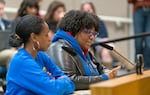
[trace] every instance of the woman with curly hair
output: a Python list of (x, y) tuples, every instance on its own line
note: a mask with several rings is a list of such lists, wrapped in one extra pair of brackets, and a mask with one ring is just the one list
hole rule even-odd
[(76, 85), (76, 90), (81, 89), (88, 89), (90, 84), (93, 83), (101, 81), (110, 79), (115, 77), (120, 67), (115, 68), (115, 69), (110, 72), (105, 73), (104, 74), (102, 65), (97, 62), (94, 56), (93, 57), (89, 51), (89, 49), (92, 43), (95, 38), (99, 33), (97, 32), (99, 29), (99, 19), (96, 15), (86, 12), (74, 10), (72, 10), (65, 14), (65, 15), (62, 19), (58, 25), (58, 30), (54, 36), (52, 40), (52, 43), (50, 47), (49, 48), (48, 53), (51, 57), (64, 72), (66, 74), (73, 80)]
[[(104, 64), (106, 67), (111, 68), (113, 67), (113, 58), (109, 50), (100, 46), (97, 46), (93, 48), (95, 55), (99, 55), (96, 57), (100, 57), (102, 64)], [(108, 33), (107, 28), (105, 24), (102, 20), (99, 20), (100, 26), (100, 30), (99, 28), (100, 33), (95, 40), (97, 42), (101, 42), (109, 40), (108, 39), (108, 35), (109, 37)], [(95, 7), (93, 3), (89, 1), (85, 1), (87, 2), (83, 2), (80, 8), (80, 10), (95, 14), (97, 15)], [(110, 44), (108, 45), (110, 45), (114, 46), (113, 45), (112, 43)]]

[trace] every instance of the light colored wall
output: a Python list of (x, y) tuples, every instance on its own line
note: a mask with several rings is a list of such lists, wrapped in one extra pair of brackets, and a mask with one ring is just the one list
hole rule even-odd
[[(128, 17), (129, 13), (129, 9), (128, 7), (127, 0), (89, 0), (93, 2), (96, 7), (97, 13), (97, 14), (102, 15), (109, 16), (126, 17)], [(112, 22), (106, 22), (105, 20), (105, 23), (107, 27), (109, 34), (110, 39), (118, 38), (123, 37), (129, 36), (132, 33), (128, 32), (130, 31), (129, 28), (130, 25), (128, 24), (121, 24), (121, 27), (117, 27), (116, 23)], [(131, 47), (129, 43), (129, 41), (125, 41), (121, 42), (115, 43), (115, 45), (123, 55), (129, 58), (130, 56), (131, 58), (130, 54), (131, 56), (133, 52), (130, 52), (131, 49), (129, 48)], [(73, 9), (79, 9), (82, 2), (86, 0), (60, 0), (65, 3), (67, 10), (67, 11)], [(6, 7), (11, 7), (18, 8), (20, 3), (23, 0), (6, 0)], [(48, 6), (53, 0), (43, 0), (42, 10), (46, 10)], [(9, 14), (11, 18), (12, 16), (13, 18), (14, 14)]]

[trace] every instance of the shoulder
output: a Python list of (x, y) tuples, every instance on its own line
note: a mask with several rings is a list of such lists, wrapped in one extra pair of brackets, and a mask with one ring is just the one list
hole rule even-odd
[(9, 22), (9, 20), (5, 19), (2, 18), (2, 21), (5, 22)]
[(65, 40), (63, 39), (59, 39), (59, 40), (51, 44), (48, 50), (48, 55), (52, 57), (52, 59), (55, 55), (55, 57), (59, 55), (62, 55), (63, 57), (68, 56), (76, 56), (77, 54), (70, 44)]
[(11, 20), (3, 19), (2, 20), (4, 23), (5, 24), (9, 25), (10, 24), (13, 22)]
[(12, 60), (12, 62), (16, 62), (16, 63), (20, 62), (23, 63), (31, 59), (32, 59), (30, 55), (28, 54), (27, 53), (24, 49), (19, 49), (18, 51), (14, 56)]
[(37, 56), (37, 60), (40, 61), (41, 64), (52, 64), (53, 62), (52, 58), (50, 57), (46, 51), (45, 52), (43, 51), (39, 51)]
[(59, 39), (59, 40), (51, 44), (49, 48), (48, 49), (48, 53), (49, 53), (52, 52), (50, 53), (59, 52), (64, 52), (65, 49), (63, 48), (72, 48), (70, 44), (65, 40), (63, 39)]
[(28, 68), (34, 68), (36, 66), (37, 67), (35, 63), (35, 62), (31, 56), (31, 55), (28, 54), (28, 53), (21, 49), (21, 50), (18, 51), (13, 57), (10, 62), (9, 71), (10, 72), (15, 72), (13, 74), (16, 72), (24, 72), (22, 71), (26, 70), (26, 68), (30, 69)]
[(59, 40), (51, 44), (49, 48), (54, 48), (52, 49), (57, 48), (62, 48), (62, 46), (69, 47), (71, 47), (69, 43), (65, 40), (63, 39), (59, 39)]
[(43, 51), (39, 51), (37, 55), (38, 58), (49, 58), (48, 54), (47, 53)]

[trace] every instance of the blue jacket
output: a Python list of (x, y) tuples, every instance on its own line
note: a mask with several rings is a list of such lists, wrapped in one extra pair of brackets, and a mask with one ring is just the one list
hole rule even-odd
[[(66, 95), (73, 92), (75, 87), (74, 88), (74, 83), (66, 76), (64, 74), (55, 64), (48, 56), (45, 52), (42, 52), (42, 51), (38, 53), (36, 58), (35, 59), (24, 49), (20, 49), (18, 52), (11, 61), (10, 64), (9, 70), (7, 76), (6, 92), (5, 95)], [(47, 74), (49, 73), (46, 72), (50, 72), (51, 74), (51, 76)], [(60, 78), (57, 78), (61, 76), (64, 76)]]

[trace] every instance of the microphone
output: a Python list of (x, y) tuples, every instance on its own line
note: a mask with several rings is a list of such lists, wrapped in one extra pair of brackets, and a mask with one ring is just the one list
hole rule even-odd
[(139, 76), (140, 75), (143, 74), (144, 68), (144, 59), (142, 54), (138, 54), (137, 57), (136, 72)]
[(105, 48), (111, 51), (114, 56), (115, 57), (123, 64), (126, 69), (131, 70), (135, 69), (136, 65), (131, 62), (126, 58), (122, 55), (121, 56), (121, 52), (120, 54), (117, 50), (113, 49), (115, 48), (111, 46), (104, 43), (100, 43), (98, 44)]

